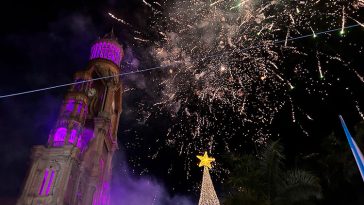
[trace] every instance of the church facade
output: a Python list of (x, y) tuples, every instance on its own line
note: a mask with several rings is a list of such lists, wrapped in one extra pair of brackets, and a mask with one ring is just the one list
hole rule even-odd
[(22, 192), (16, 205), (105, 205), (109, 204), (113, 154), (118, 147), (117, 142), (117, 135), (119, 119), (122, 109), (122, 97), (123, 87), (119, 76), (121, 71), (120, 64), (123, 58), (123, 49), (112, 32), (93, 44), (89, 61), (86, 69), (75, 74), (75, 82), (70, 88), (63, 101), (56, 124), (50, 133), (47, 145), (34, 146), (32, 150), (30, 168)]

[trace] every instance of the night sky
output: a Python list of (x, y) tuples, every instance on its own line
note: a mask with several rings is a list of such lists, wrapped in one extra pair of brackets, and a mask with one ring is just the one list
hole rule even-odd
[[(85, 1), (18, 1), (1, 5), (0, 59), (0, 95), (72, 82), (74, 73), (84, 68), (88, 60), (90, 47), (97, 38), (108, 32), (113, 27), (119, 39), (128, 50), (126, 58), (140, 60), (140, 70), (157, 65), (143, 47), (133, 43), (129, 29), (107, 16), (108, 11), (116, 14), (139, 28), (143, 28), (148, 23), (145, 17), (151, 13), (140, 1), (130, 0)], [(164, 136), (171, 122), (161, 116), (147, 125), (137, 122), (138, 116), (135, 110), (139, 102), (153, 101), (153, 82), (147, 81), (152, 73), (148, 72), (123, 78), (128, 87), (137, 91), (125, 93), (123, 100), (123, 112), (121, 118), (119, 136), (120, 149), (115, 158), (114, 178), (116, 186), (121, 186), (120, 178), (132, 188), (142, 183), (146, 187), (136, 191), (137, 194), (149, 191), (165, 192), (164, 204), (173, 204), (174, 200), (195, 202), (197, 195), (195, 187), (201, 180), (200, 170), (196, 167), (192, 171), (194, 177), (188, 181), (183, 174), (183, 164), (178, 166), (178, 161), (184, 161), (174, 152), (163, 148), (160, 159), (143, 161), (136, 168), (126, 162), (143, 155), (143, 149), (138, 153), (134, 150), (124, 149), (128, 143), (132, 143), (136, 134), (128, 130), (137, 130), (137, 138), (146, 138), (146, 149), (153, 148), (153, 141)], [(0, 100), (0, 201), (12, 201), (19, 195), (29, 164), (30, 149), (33, 145), (46, 144), (49, 132), (56, 121), (60, 105), (67, 88), (59, 88), (54, 90), (19, 96)], [(292, 121), (289, 109), (283, 110), (273, 124), (276, 139), (280, 138), (285, 146), (289, 161), (294, 164), (295, 156), (317, 152), (322, 138), (334, 131), (344, 138), (337, 116), (342, 113), (350, 129), (361, 120), (353, 102), (347, 99), (351, 97), (344, 88), (351, 87), (361, 108), (364, 109), (364, 95), (362, 95), (363, 84), (355, 75), (343, 72), (341, 82), (331, 88), (328, 102), (320, 102), (320, 96), (311, 96), (311, 100), (306, 100), (308, 96), (300, 95), (299, 86), (293, 95), (302, 107), (309, 109), (315, 120), (304, 124), (311, 134), (306, 137)], [(360, 72), (364, 75), (364, 62), (362, 54), (351, 55), (350, 47), (338, 47), (333, 40), (327, 49), (334, 52), (338, 50), (345, 55)], [(363, 28), (356, 28), (349, 33), (346, 41), (364, 45)], [(169, 162), (175, 162), (174, 174), (168, 175)], [(300, 42), (308, 46), (316, 46), (308, 40)], [(359, 174), (357, 180), (361, 180)]]

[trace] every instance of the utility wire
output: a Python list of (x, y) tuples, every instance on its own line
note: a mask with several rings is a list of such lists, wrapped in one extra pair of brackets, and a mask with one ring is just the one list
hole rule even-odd
[(70, 86), (78, 84), (80, 84), (95, 81), (112, 78), (120, 76), (124, 76), (134, 74), (143, 72), (150, 71), (154, 70), (169, 67), (167, 66), (157, 66), (159, 67), (155, 67), (141, 70), (125, 73), (123, 73), (115, 75), (101, 77), (95, 78), (88, 80), (79, 81), (70, 83), (63, 84), (37, 89), (21, 92), (10, 94), (0, 96), (0, 99), (10, 97), (22, 95), (27, 94), (44, 91), (58, 88)]
[[(101, 77), (88, 80), (79, 81), (70, 83), (63, 84), (37, 89), (26, 91), (20, 92), (4, 95), (0, 95), (0, 99), (16, 96), (33, 93), (59, 88), (79, 84), (95, 81), (112, 78), (120, 76), (124, 76), (129, 75), (155, 70), (165, 68), (176, 65), (174, 64), (175, 65), (160, 66), (131, 72), (108, 76)], [(309, 34), (296, 37), (289, 38), (284, 40), (281, 40), (273, 41), (273, 44), (278, 44), (310, 37), (316, 37), (320, 35), (326, 34), (342, 30), (361, 26), (360, 24), (353, 24), (355, 25), (351, 25), (344, 27), (329, 30), (316, 33)], [(247, 47), (249, 48), (236, 49), (230, 52), (231, 53), (235, 51), (235, 50), (244, 51), (252, 49), (257, 48), (263, 47), (265, 45), (257, 45), (259, 46)], [(202, 60), (212, 57), (224, 55), (223, 54), (227, 52), (223, 52), (223, 53), (207, 56), (201, 59)]]

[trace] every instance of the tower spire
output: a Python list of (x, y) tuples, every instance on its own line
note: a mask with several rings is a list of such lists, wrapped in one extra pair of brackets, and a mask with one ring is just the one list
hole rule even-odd
[[(119, 76), (121, 72), (120, 63), (123, 57), (123, 48), (118, 42), (112, 30), (111, 32), (92, 44), (90, 60), (85, 70), (76, 73), (74, 82), (82, 82), (71, 86), (63, 101), (58, 118), (53, 130), (49, 134), (48, 146), (34, 146), (32, 154), (32, 162), (26, 182), (21, 195), (16, 205), (52, 204), (63, 205), (69, 204), (86, 205), (109, 205), (111, 176), (112, 172), (112, 161), (114, 153), (117, 148), (117, 133), (120, 115), (122, 111), (122, 98), (123, 86)], [(91, 79), (101, 79), (95, 82)], [(113, 79), (108, 76), (115, 76)]]
[(112, 27), (109, 33), (106, 33), (103, 37), (103, 39), (117, 40), (116, 36), (114, 32), (114, 27)]

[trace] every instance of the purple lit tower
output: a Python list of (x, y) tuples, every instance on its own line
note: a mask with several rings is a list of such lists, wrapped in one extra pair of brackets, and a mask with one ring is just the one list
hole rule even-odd
[[(121, 71), (119, 66), (123, 57), (123, 50), (112, 32), (93, 43), (89, 64), (85, 70), (75, 74), (75, 82), (86, 81), (75, 85), (70, 88), (64, 99), (57, 122), (50, 133), (47, 146), (37, 146), (33, 147), (29, 172), (17, 205), (109, 205), (109, 200), (110, 183), (112, 167), (112, 159), (114, 152), (117, 148), (117, 133), (119, 118), (121, 113), (122, 93), (122, 84), (118, 75)], [(87, 81), (96, 78), (100, 80), (92, 81)], [(109, 78), (102, 78), (107, 76), (116, 76)]]

